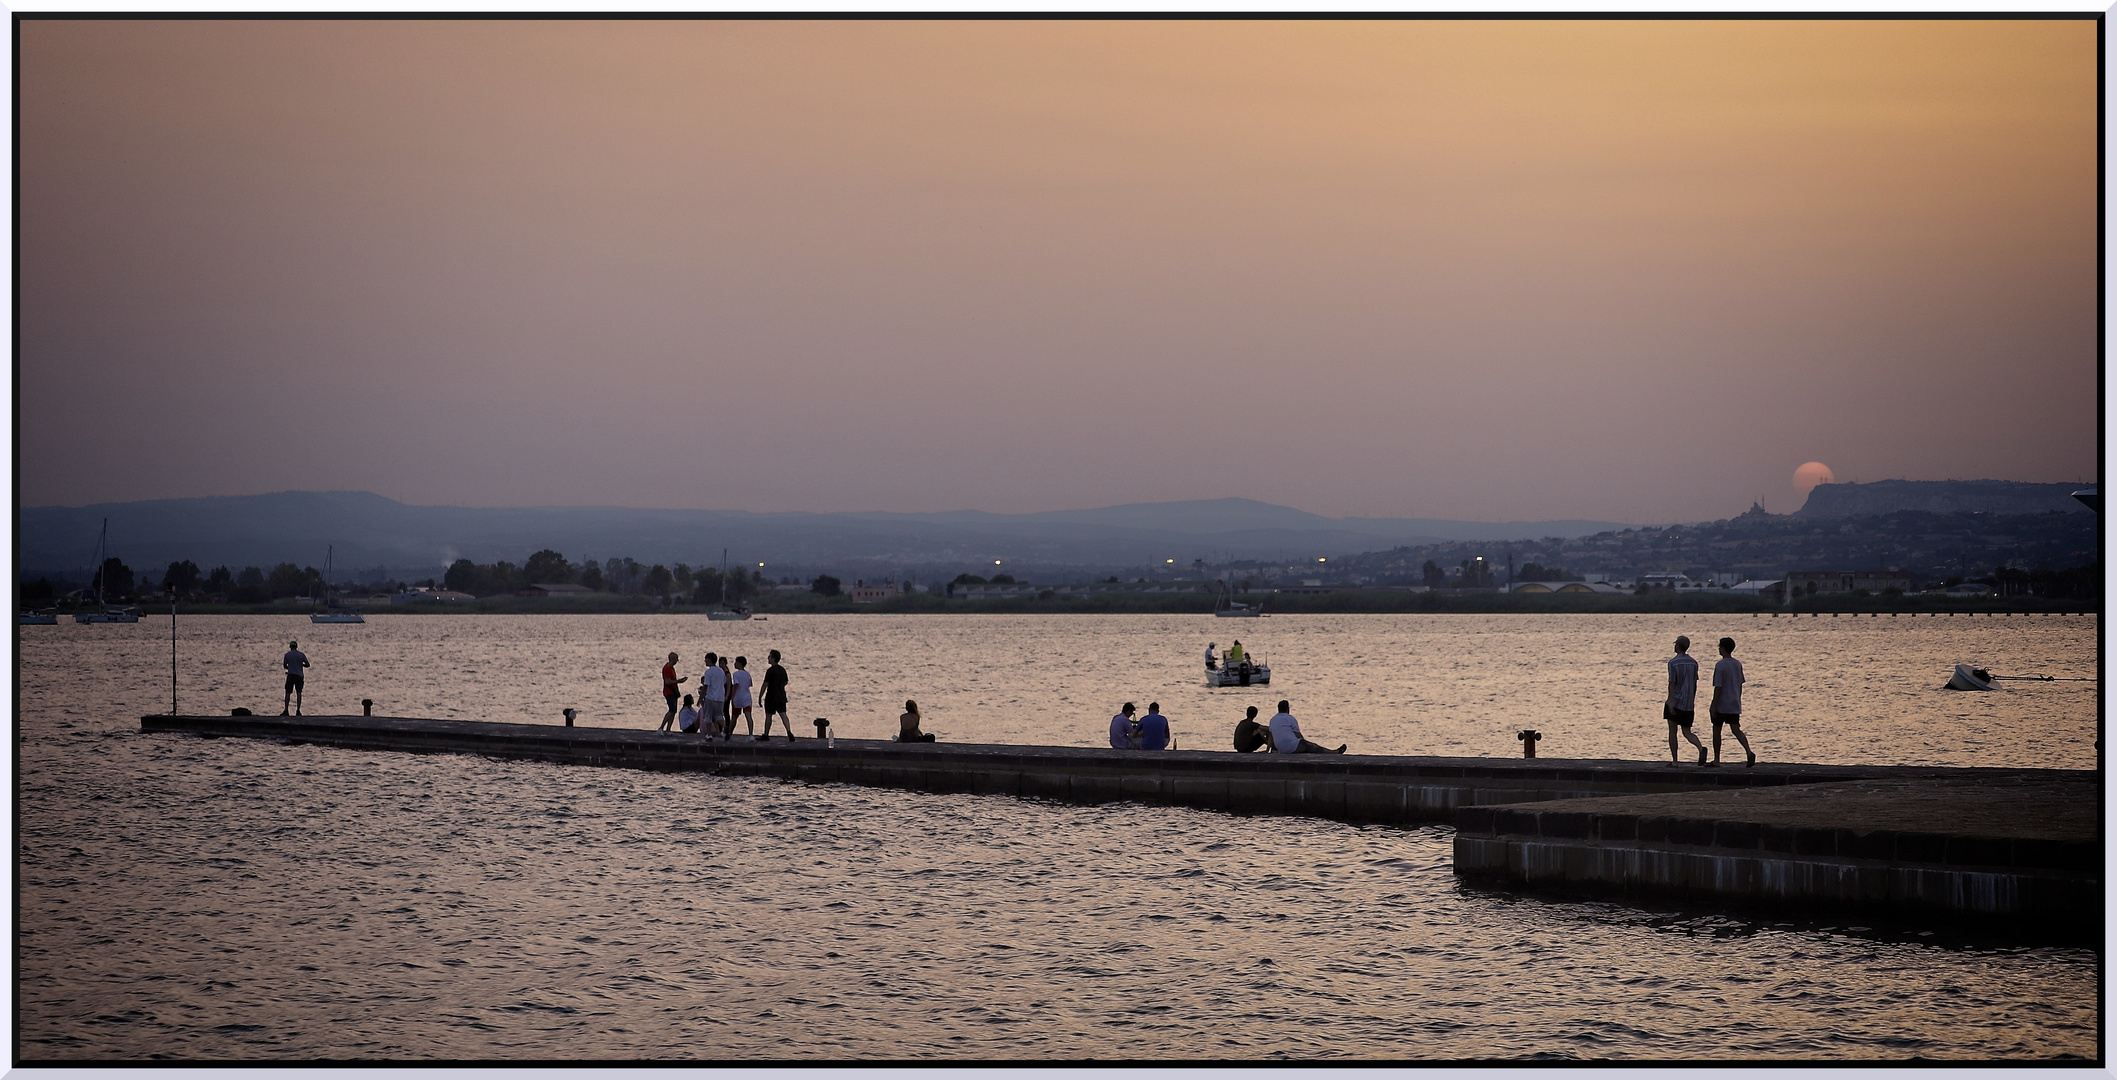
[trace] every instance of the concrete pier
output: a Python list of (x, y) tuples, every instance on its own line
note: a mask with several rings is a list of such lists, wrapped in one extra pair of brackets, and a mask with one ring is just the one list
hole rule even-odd
[(2099, 925), (2102, 913), (2099, 783), (2094, 773), (2024, 770), (2011, 775), (1969, 770), (1937, 777), (1868, 779), (1764, 788), (1584, 799), (1566, 803), (1465, 808), (1458, 816), (1454, 867), (1463, 876), (1532, 885), (1586, 886), (1639, 894), (1685, 894), (1795, 906), (1863, 906), (1899, 912), (1916, 908), (1965, 915), (2027, 916), (2075, 926)]

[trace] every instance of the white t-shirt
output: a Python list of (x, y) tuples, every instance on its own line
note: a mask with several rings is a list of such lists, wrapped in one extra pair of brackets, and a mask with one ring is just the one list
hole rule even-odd
[(717, 665), (707, 669), (702, 676), (705, 699), (713, 701), (720, 701), (726, 699), (726, 676)]
[(305, 654), (297, 650), (290, 649), (283, 655), (283, 666), (288, 674), (299, 676), (303, 674), (303, 670), (308, 664)]
[(687, 705), (681, 708), (678, 715), (679, 728), (687, 730), (698, 726), (699, 714), (694, 707)]
[(1269, 728), (1274, 748), (1278, 753), (1296, 753), (1302, 737), (1297, 720), (1289, 713), (1282, 712), (1274, 715), (1269, 722)]
[(734, 702), (740, 707), (747, 707), (751, 701), (752, 674), (746, 669), (737, 668), (731, 674), (734, 687)]
[(1713, 675), (1713, 685), (1716, 691), (1712, 711), (1728, 714), (1739, 714), (1742, 710), (1741, 693), (1745, 678), (1741, 663), (1730, 655), (1716, 663)]
[(1668, 696), (1667, 703), (1675, 710), (1694, 711), (1698, 672), (1698, 665), (1695, 659), (1686, 653), (1678, 653), (1666, 663), (1675, 688)]

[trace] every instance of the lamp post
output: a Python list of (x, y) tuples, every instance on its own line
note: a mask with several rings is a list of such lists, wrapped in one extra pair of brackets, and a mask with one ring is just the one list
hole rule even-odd
[(178, 715), (177, 696), (176, 622), (177, 590), (173, 584), (168, 587), (171, 610), (171, 716)]

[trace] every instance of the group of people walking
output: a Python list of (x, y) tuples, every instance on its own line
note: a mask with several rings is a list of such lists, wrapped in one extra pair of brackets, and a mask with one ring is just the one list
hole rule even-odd
[(757, 734), (754, 717), (754, 681), (745, 656), (725, 657), (708, 651), (699, 683), (700, 693), (696, 707), (692, 695), (680, 692), (689, 677), (677, 675), (678, 652), (671, 651), (660, 673), (667, 709), (659, 730), (667, 733), (674, 724), (680, 732), (732, 740), (737, 715), (742, 719), (746, 735), (754, 741), (769, 740), (774, 715), (778, 717), (789, 742), (795, 738), (788, 713), (787, 694), (788, 676), (778, 650), (770, 650), (762, 687), (763, 735)]
[(1732, 656), (1737, 644), (1730, 636), (1719, 639), (1718, 647), (1721, 658), (1714, 668), (1711, 681), (1712, 692), (1708, 710), (1713, 729), (1710, 762), (1706, 748), (1692, 728), (1699, 674), (1698, 661), (1689, 655), (1691, 640), (1683, 635), (1674, 640), (1675, 655), (1667, 662), (1668, 682), (1664, 710), (1672, 768), (1680, 764), (1678, 734), (1697, 748), (1700, 767), (1717, 767), (1721, 764), (1722, 728), (1726, 727), (1741, 744), (1747, 756), (1746, 766), (1754, 767), (1758, 760), (1741, 725), (1742, 689), (1745, 679), (1741, 662)]

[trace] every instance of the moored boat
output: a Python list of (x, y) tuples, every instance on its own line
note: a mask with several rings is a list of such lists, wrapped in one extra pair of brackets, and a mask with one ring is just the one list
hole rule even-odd
[(1965, 691), (1991, 691), (2003, 689), (1989, 671), (1964, 664), (1957, 664), (1946, 688)]

